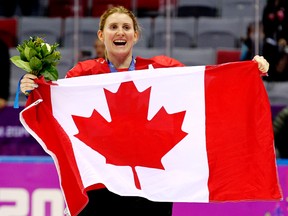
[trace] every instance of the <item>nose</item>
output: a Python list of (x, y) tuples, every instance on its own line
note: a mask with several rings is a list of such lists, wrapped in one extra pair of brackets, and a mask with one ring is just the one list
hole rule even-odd
[(117, 35), (124, 35), (124, 31), (122, 27), (120, 27), (119, 29), (118, 27)]

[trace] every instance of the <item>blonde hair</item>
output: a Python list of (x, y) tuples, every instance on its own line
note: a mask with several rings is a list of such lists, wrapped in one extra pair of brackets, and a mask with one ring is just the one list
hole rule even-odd
[(99, 30), (103, 31), (107, 18), (111, 15), (115, 13), (120, 13), (128, 15), (132, 20), (133, 22), (133, 27), (135, 32), (139, 32), (138, 33), (140, 37), (141, 29), (138, 22), (136, 17), (133, 13), (133, 12), (129, 10), (122, 6), (117, 6), (108, 9), (101, 15), (99, 25)]

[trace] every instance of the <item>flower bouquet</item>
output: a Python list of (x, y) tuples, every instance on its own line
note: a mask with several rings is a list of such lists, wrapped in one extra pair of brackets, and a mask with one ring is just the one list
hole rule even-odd
[(58, 72), (56, 67), (59, 62), (61, 58), (61, 53), (55, 49), (60, 45), (56, 43), (51, 45), (45, 42), (42, 38), (38, 37), (30, 37), (29, 40), (25, 40), (22, 44), (19, 44), (16, 48), (20, 54), (19, 56), (14, 56), (10, 58), (13, 64), (27, 72), (35, 75), (38, 77), (43, 76), (46, 81), (53, 81), (58, 79)]

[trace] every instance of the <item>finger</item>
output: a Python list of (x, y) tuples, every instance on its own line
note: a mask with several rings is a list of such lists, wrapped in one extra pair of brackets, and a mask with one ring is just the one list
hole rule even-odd
[(28, 73), (26, 73), (23, 78), (36, 79), (37, 77), (38, 76)]
[(253, 59), (254, 60), (256, 61), (259, 60), (260, 56), (259, 55), (255, 55)]
[(32, 74), (27, 73), (27, 74), (24, 75), (21, 80), (33, 80), (37, 78), (38, 77)]
[(20, 82), (23, 84), (28, 83), (32, 84), (35, 83), (33, 79), (27, 78), (23, 78), (23, 80), (22, 78)]
[(31, 91), (38, 87), (38, 85), (34, 83), (22, 83), (20, 86), (21, 92), (25, 94), (26, 91)]
[(33, 89), (38, 87), (38, 84), (34, 83), (21, 83), (20, 86), (22, 88), (33, 88)]
[(264, 61), (260, 63), (258, 67), (260, 71), (264, 73), (268, 72), (269, 68), (269, 63), (266, 61)]

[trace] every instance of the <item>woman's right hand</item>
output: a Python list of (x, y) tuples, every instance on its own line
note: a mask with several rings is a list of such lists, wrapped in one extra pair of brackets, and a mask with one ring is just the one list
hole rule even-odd
[(20, 88), (22, 93), (24, 93), (27, 97), (29, 94), (29, 92), (33, 90), (39, 86), (33, 81), (38, 77), (32, 74), (26, 73), (28, 74), (25, 74), (21, 80)]

